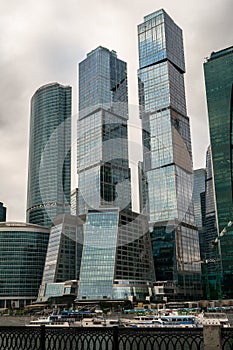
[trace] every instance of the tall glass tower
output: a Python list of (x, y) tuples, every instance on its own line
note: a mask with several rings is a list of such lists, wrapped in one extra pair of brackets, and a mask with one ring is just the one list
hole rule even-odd
[[(233, 123), (233, 46), (216, 52), (213, 52), (204, 64), (204, 68), (206, 91), (208, 111), (210, 136), (212, 154), (213, 172), (216, 206), (216, 213), (219, 233), (227, 226), (228, 222), (233, 220), (233, 141), (232, 137)], [(233, 298), (233, 291), (232, 287), (233, 283), (233, 233), (232, 227), (220, 241), (221, 251), (221, 259), (223, 283), (223, 296), (229, 298)]]
[(139, 57), (139, 68), (138, 72), (140, 113), (143, 131), (143, 169), (147, 177), (148, 205), (148, 212), (149, 220), (153, 249), (156, 277), (157, 281), (171, 281), (173, 285), (173, 292), (167, 297), (175, 299), (198, 298), (202, 295), (200, 279), (201, 273), (200, 265), (196, 264), (200, 259), (198, 231), (194, 223), (194, 219), (192, 199), (192, 180), (193, 174), (189, 119), (187, 116), (184, 83), (184, 77), (185, 69), (182, 31), (174, 22), (163, 9), (161, 9), (145, 17), (143, 23), (138, 26)]
[(27, 198), (27, 222), (45, 226), (50, 226), (53, 219), (57, 214), (69, 213), (70, 209), (70, 193), (71, 169), (71, 87), (67, 86), (63, 86), (57, 83), (51, 83), (41, 87), (36, 91), (31, 100), (30, 140), (29, 145), (28, 191)]
[(79, 181), (78, 196), (79, 214), (86, 214), (86, 221), (84, 225), (84, 241), (79, 284), (78, 299), (122, 299), (130, 299), (144, 300), (152, 294), (154, 275), (152, 264), (151, 246), (146, 217), (132, 212), (131, 207), (131, 193), (130, 172), (128, 158), (128, 133), (127, 129), (128, 109), (127, 76), (126, 63), (117, 58), (116, 52), (102, 47), (98, 47), (87, 55), (86, 59), (79, 64), (79, 109), (78, 132), (78, 171)]
[(204, 225), (205, 215), (205, 195), (206, 175), (206, 169), (203, 168), (194, 170), (193, 175), (193, 198), (194, 210), (195, 222), (197, 226), (199, 231), (202, 231)]
[(79, 191), (78, 195), (79, 199), (79, 214), (85, 214), (88, 209), (97, 209), (103, 207), (118, 207), (122, 209), (131, 207), (131, 195), (130, 172), (128, 158), (128, 132), (127, 128), (128, 112), (127, 76), (126, 63), (117, 58), (116, 52), (102, 47), (98, 47), (87, 55), (87, 58), (79, 64), (79, 110), (78, 131), (77, 154), (77, 164), (79, 180)]

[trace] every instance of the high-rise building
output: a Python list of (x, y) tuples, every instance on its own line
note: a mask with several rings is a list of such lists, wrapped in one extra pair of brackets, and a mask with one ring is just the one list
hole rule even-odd
[(4, 206), (2, 202), (0, 202), (0, 222), (2, 222), (6, 221), (6, 210), (7, 210), (5, 206)]
[(70, 212), (70, 193), (71, 171), (71, 87), (67, 86), (63, 86), (57, 83), (51, 83), (41, 87), (36, 91), (31, 100), (30, 138), (29, 145), (28, 191), (27, 196), (27, 222), (38, 224), (44, 226), (50, 226), (53, 219), (56, 215)]
[(206, 169), (200, 168), (202, 169), (198, 169), (194, 170), (193, 175), (193, 200), (194, 208), (195, 224), (197, 225), (199, 232), (203, 229), (205, 217), (205, 194), (206, 174)]
[(217, 234), (216, 215), (215, 202), (214, 187), (212, 171), (212, 164), (211, 147), (209, 146), (206, 153), (206, 173), (205, 196), (205, 209), (204, 230), (202, 239), (200, 240), (201, 252), (201, 260), (207, 263), (203, 267), (203, 271), (205, 275), (205, 284), (209, 283), (207, 284), (205, 289), (206, 289), (207, 298), (212, 299), (217, 299), (218, 295), (216, 288), (217, 289), (216, 277), (217, 273), (217, 267), (215, 259), (215, 254), (212, 245), (213, 240), (216, 238)]
[(79, 64), (79, 110), (78, 131), (77, 154), (77, 165), (79, 182), (79, 214), (85, 214), (88, 209), (98, 209), (102, 207), (119, 207), (122, 209), (131, 207), (131, 193), (130, 172), (128, 158), (128, 131), (127, 127), (128, 113), (128, 103), (126, 63), (117, 58), (116, 52), (102, 47), (98, 47), (87, 55), (87, 58)]
[(79, 64), (79, 112), (77, 153), (78, 157), (79, 195), (79, 214), (86, 214), (87, 218), (84, 227), (84, 242), (79, 284), (78, 299), (84, 300), (97, 299), (144, 299), (152, 293), (152, 283), (154, 279), (152, 266), (151, 246), (145, 217), (139, 216), (131, 211), (131, 190), (130, 173), (128, 157), (128, 131), (127, 127), (128, 113), (128, 100), (126, 63), (117, 58), (116, 52), (102, 47), (98, 47), (87, 55), (86, 59)]
[(7, 222), (3, 223), (0, 223), (0, 277), (1, 282), (0, 295), (0, 308), (22, 308), (26, 305), (30, 304), (37, 299), (39, 287), (41, 283), (45, 260), (49, 237), (49, 230), (48, 228), (36, 225), (14, 222)]
[(189, 119), (187, 115), (184, 84), (184, 77), (185, 69), (182, 31), (174, 22), (163, 9), (161, 9), (145, 17), (143, 23), (138, 26), (139, 58), (139, 67), (138, 71), (140, 114), (142, 120), (143, 144), (143, 168), (147, 177), (149, 227), (151, 232), (156, 277), (157, 281), (168, 281), (172, 282), (174, 290), (173, 296), (169, 295), (169, 299), (201, 298), (201, 268), (195, 262), (200, 260), (198, 231), (194, 223), (194, 218), (192, 198), (192, 185), (193, 171)]
[[(228, 222), (233, 220), (233, 174), (232, 170), (233, 166), (233, 143), (232, 136), (233, 114), (233, 46), (216, 52), (213, 52), (204, 64), (204, 70), (209, 121), (209, 126), (211, 146), (212, 156), (214, 185), (216, 204), (216, 211), (218, 230), (220, 232), (227, 226)], [(220, 240), (221, 252), (220, 250), (223, 282), (223, 296), (229, 298), (233, 298), (233, 239), (233, 230), (229, 228), (227, 234)]]
[(83, 225), (84, 221), (80, 217), (64, 214), (54, 218), (53, 223), (50, 229), (50, 234), (44, 269), (42, 281), (38, 297), (43, 300), (47, 299), (51, 296), (60, 296), (56, 293), (60, 293), (60, 288), (63, 289), (65, 280), (66, 281), (72, 280), (76, 282), (79, 278), (81, 261), (83, 244)]

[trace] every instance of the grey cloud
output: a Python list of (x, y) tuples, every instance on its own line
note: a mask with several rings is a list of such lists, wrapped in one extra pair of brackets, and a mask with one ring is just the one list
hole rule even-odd
[(138, 66), (136, 26), (142, 22), (144, 16), (160, 8), (164, 8), (175, 21), (183, 29), (185, 42), (185, 50), (187, 71), (186, 78), (186, 86), (189, 116), (191, 120), (194, 157), (196, 166), (204, 165), (204, 155), (208, 142), (208, 129), (204, 90), (204, 82), (202, 66), (204, 58), (213, 51), (232, 45), (232, 18), (231, 0), (211, 0), (190, 2), (182, 0), (173, 1), (169, 0), (158, 0), (155, 4), (154, 0), (141, 1), (121, 0), (117, 1), (95, 0), (88, 2), (73, 0), (64, 1), (56, 0), (35, 2), (30, 0), (8, 1), (0, 0), (1, 10), (0, 70), (1, 72), (0, 89), (1, 102), (0, 107), (0, 137), (1, 155), (0, 172), (1, 176), (0, 187), (0, 200), (8, 205), (8, 219), (25, 220), (25, 210), (28, 146), (29, 114), (30, 98), (38, 87), (50, 81), (57, 81), (74, 87), (73, 96), (74, 105), (76, 105), (76, 67), (78, 62), (85, 58), (87, 52), (100, 45), (116, 50), (119, 57), (128, 62), (130, 104), (137, 104), (137, 85), (136, 70)]

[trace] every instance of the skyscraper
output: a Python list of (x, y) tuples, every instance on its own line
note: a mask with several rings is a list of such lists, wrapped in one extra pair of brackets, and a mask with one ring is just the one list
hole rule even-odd
[(217, 234), (216, 214), (215, 203), (215, 198), (213, 178), (212, 171), (212, 164), (211, 147), (209, 146), (206, 153), (206, 173), (205, 196), (205, 212), (204, 229), (203, 238), (200, 242), (201, 250), (201, 256), (202, 260), (207, 262), (207, 264), (204, 268), (204, 272), (207, 273), (207, 277), (205, 279), (208, 284), (206, 290), (208, 299), (208, 293), (210, 299), (215, 299), (218, 297), (216, 287), (217, 287), (216, 278), (216, 274), (217, 268), (215, 258), (214, 250), (211, 243), (216, 238)]
[(138, 26), (139, 58), (139, 67), (138, 71), (140, 114), (142, 120), (143, 138), (143, 168), (147, 177), (148, 205), (149, 224), (151, 233), (156, 276), (157, 281), (171, 281), (174, 286), (174, 299), (199, 298), (201, 294), (200, 275), (200, 265), (194, 263), (200, 259), (198, 231), (194, 224), (192, 197), (192, 159), (189, 120), (186, 110), (184, 79), (185, 70), (182, 31), (174, 22), (163, 9), (144, 17), (144, 22)]
[(79, 110), (78, 131), (77, 154), (77, 163), (79, 182), (79, 190), (78, 194), (79, 200), (79, 214), (85, 214), (89, 208), (94, 209), (98, 209), (102, 207), (119, 207), (122, 209), (131, 207), (131, 193), (130, 172), (128, 158), (128, 131), (127, 127), (128, 113), (128, 100), (126, 63), (117, 58), (116, 52), (102, 47), (98, 47), (87, 55), (87, 58), (79, 64)]
[[(233, 46), (216, 52), (213, 52), (204, 64), (204, 68), (206, 91), (208, 111), (210, 136), (213, 168), (213, 174), (216, 204), (217, 223), (219, 232), (221, 232), (233, 218), (233, 175), (232, 171), (233, 165), (233, 155), (232, 151), (233, 147), (232, 133), (233, 117)], [(223, 283), (223, 295), (227, 298), (233, 298), (233, 291), (232, 287), (233, 283), (233, 230), (229, 229), (226, 235), (220, 240), (221, 252), (221, 259)]]
[(53, 219), (56, 215), (70, 212), (70, 192), (71, 170), (71, 155), (70, 151), (71, 145), (71, 87), (67, 86), (63, 86), (57, 83), (51, 83), (41, 87), (36, 91), (31, 100), (30, 138), (29, 145), (28, 191), (27, 196), (27, 221), (31, 223), (38, 224), (44, 226), (50, 226)]
[(79, 179), (78, 194), (79, 214), (86, 214), (87, 216), (84, 226), (84, 242), (79, 284), (78, 299), (127, 299), (131, 298), (144, 299), (152, 293), (152, 284), (154, 272), (152, 266), (151, 247), (146, 219), (143, 215), (141, 217), (131, 211), (131, 190), (130, 173), (128, 157), (128, 131), (127, 127), (128, 113), (128, 100), (126, 63), (117, 58), (116, 52), (102, 47), (98, 47), (87, 55), (86, 59), (79, 64), (79, 109), (77, 153), (78, 157), (78, 173)]
[(6, 207), (2, 205), (4, 204), (1, 202), (0, 203), (0, 222), (2, 222), (6, 221)]
[(205, 215), (205, 195), (206, 175), (206, 169), (200, 168), (202, 169), (198, 169), (194, 170), (193, 175), (193, 199), (194, 209), (195, 223), (197, 226), (199, 231), (203, 230)]

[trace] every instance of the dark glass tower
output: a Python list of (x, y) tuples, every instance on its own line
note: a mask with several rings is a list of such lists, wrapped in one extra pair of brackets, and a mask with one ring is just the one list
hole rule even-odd
[[(233, 218), (233, 151), (233, 141), (232, 137), (233, 121), (233, 46), (216, 52), (213, 52), (204, 64), (204, 70), (209, 121), (213, 168), (213, 173), (217, 215), (218, 231), (222, 231)], [(232, 227), (220, 241), (221, 249), (221, 259), (223, 283), (223, 295), (227, 298), (233, 298), (233, 233)]]
[(69, 213), (70, 209), (70, 193), (71, 169), (71, 87), (67, 86), (63, 86), (57, 83), (52, 83), (43, 86), (36, 91), (31, 100), (30, 140), (29, 145), (28, 191), (27, 200), (27, 220), (28, 222), (44, 226), (50, 226), (53, 219), (57, 214)]
[(131, 207), (131, 195), (130, 172), (128, 158), (128, 131), (127, 127), (128, 113), (128, 100), (126, 63), (117, 58), (116, 52), (102, 47), (98, 47), (87, 55), (87, 58), (79, 64), (79, 110), (78, 131), (77, 154), (77, 164), (79, 180), (79, 191), (78, 196), (79, 210), (79, 214), (85, 214), (89, 208), (94, 209), (110, 207), (119, 207), (122, 209)]
[(197, 225), (199, 232), (203, 229), (205, 217), (205, 194), (206, 174), (206, 169), (201, 168), (203, 169), (198, 169), (194, 170), (193, 175), (193, 200), (194, 208), (195, 224)]
[(2, 222), (6, 221), (6, 207), (4, 207), (2, 202), (0, 202), (0, 222)]
[(184, 76), (185, 70), (182, 31), (167, 14), (164, 10), (160, 10), (145, 17), (143, 23), (138, 26), (139, 58), (139, 71), (138, 69), (140, 110), (143, 132), (143, 168), (147, 177), (148, 205), (149, 222), (152, 240), (156, 277), (157, 281), (172, 281), (175, 293), (170, 298), (178, 299), (197, 298), (201, 297), (201, 287), (200, 280), (201, 272), (200, 265), (196, 264), (200, 259), (198, 231), (194, 224), (194, 219), (192, 199), (192, 180), (193, 174), (189, 119), (186, 112), (186, 105), (184, 83)]

